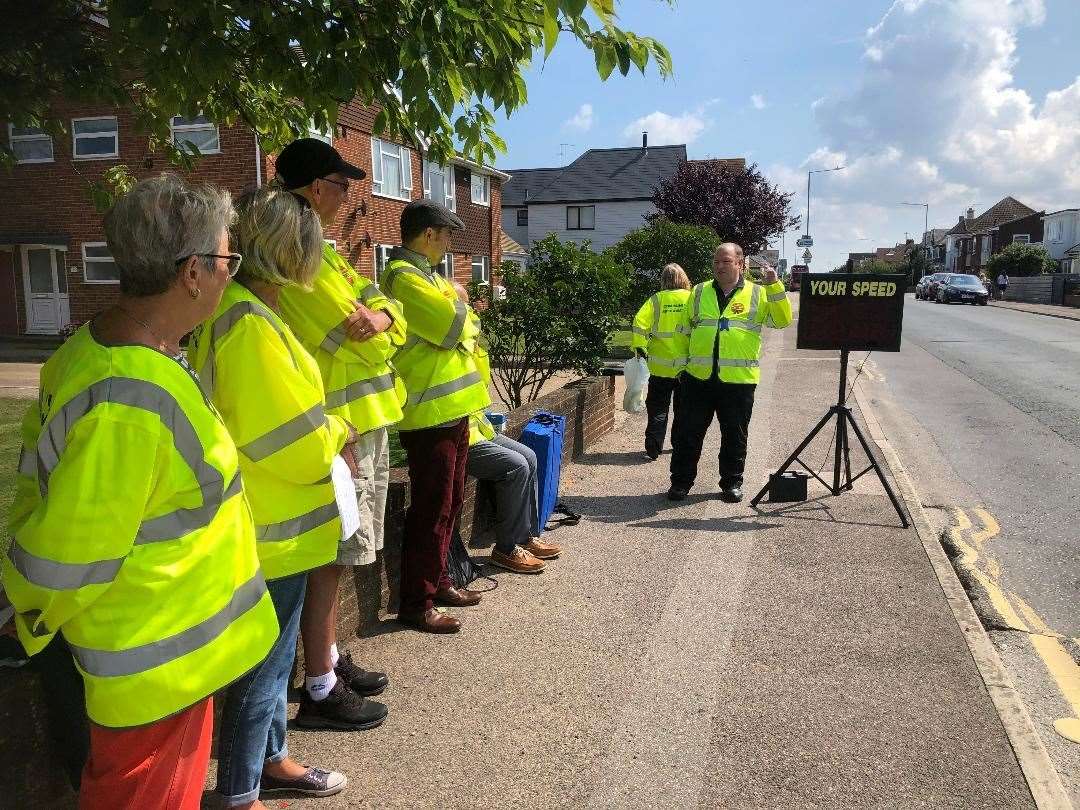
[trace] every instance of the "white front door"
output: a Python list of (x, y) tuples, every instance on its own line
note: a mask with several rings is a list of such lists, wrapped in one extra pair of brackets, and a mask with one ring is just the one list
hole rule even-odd
[(54, 247), (26, 245), (22, 247), (23, 272), (27, 306), (27, 332), (38, 334), (58, 334), (70, 322), (69, 303), (64, 256), (65, 252)]

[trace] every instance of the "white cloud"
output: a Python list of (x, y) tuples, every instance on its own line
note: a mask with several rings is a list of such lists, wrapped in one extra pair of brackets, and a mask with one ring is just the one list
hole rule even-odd
[(1015, 83), (1014, 71), (1018, 58), (1018, 33), (1024, 28), (1048, 23), (1044, 0), (896, 0), (878, 23), (866, 32), (856, 85), (850, 92), (813, 102), (812, 111), (823, 137), (822, 145), (800, 167), (774, 166), (768, 170), (773, 181), (797, 192), (796, 203), (805, 217), (806, 169), (847, 165), (846, 171), (814, 176), (811, 225), (815, 236), (815, 267), (831, 268), (851, 250), (866, 250), (870, 242), (853, 243), (860, 236), (869, 236), (882, 246), (902, 240), (905, 231), (921, 235), (923, 211), (896, 203), (930, 201), (930, 227), (951, 226), (970, 205), (979, 213), (1009, 194), (1037, 209), (1080, 205), (1080, 77), (1040, 99)]
[(752, 106), (757, 110), (762, 110), (766, 108), (767, 104), (766, 100), (761, 94), (753, 94), (750, 98)]
[(592, 128), (594, 121), (594, 113), (593, 106), (589, 103), (583, 103), (574, 115), (563, 124), (564, 128), (576, 129), (584, 132), (588, 131)]
[(649, 145), (690, 144), (696, 140), (709, 124), (704, 117), (703, 107), (698, 110), (675, 116), (660, 111), (656, 111), (630, 122), (623, 130), (623, 138), (630, 143), (640, 142), (641, 132), (648, 132)]

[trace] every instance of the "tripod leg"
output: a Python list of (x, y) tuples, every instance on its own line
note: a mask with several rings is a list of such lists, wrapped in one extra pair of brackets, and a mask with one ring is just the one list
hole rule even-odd
[(844, 418), (842, 413), (839, 413), (837, 421), (834, 452), (834, 463), (832, 493), (835, 497), (843, 491), (841, 487), (841, 466), (844, 444), (846, 436), (846, 427)]
[[(797, 459), (800, 454), (811, 442), (837, 411), (835, 406), (823, 417), (777, 471), (776, 474), (780, 474), (786, 471), (791, 464)], [(768, 489), (767, 483), (750, 502), (750, 506), (755, 506), (759, 503), (766, 493)]]
[(904, 528), (910, 527), (909, 521), (892, 488), (876, 460), (867, 441), (858, 426), (851, 412), (846, 412), (846, 419), (850, 421), (851, 425), (867, 456), (901, 521)]
[[(850, 454), (850, 443), (848, 434), (845, 426), (843, 439), (844, 441), (844, 458), (846, 477), (846, 482), (845, 489), (850, 491), (853, 487), (851, 471)], [(847, 420), (841, 419), (841, 423)]]

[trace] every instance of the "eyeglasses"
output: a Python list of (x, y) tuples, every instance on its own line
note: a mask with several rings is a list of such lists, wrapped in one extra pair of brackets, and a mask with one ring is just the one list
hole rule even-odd
[(222, 254), (201, 253), (203, 254), (191, 254), (176, 260), (175, 264), (179, 265), (186, 261), (193, 256), (197, 256), (206, 258), (227, 259), (228, 277), (233, 278), (237, 274), (242, 260), (242, 254), (236, 253)]
[(339, 187), (344, 191), (347, 192), (350, 185), (349, 180), (340, 181), (334, 180), (326, 177), (322, 177), (317, 179), (319, 179), (333, 184)]

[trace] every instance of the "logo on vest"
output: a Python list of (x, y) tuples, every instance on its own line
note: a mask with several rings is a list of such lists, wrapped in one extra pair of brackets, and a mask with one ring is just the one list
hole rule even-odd
[(734, 314), (741, 314), (745, 309), (744, 305), (740, 302), (732, 303), (731, 309)]

